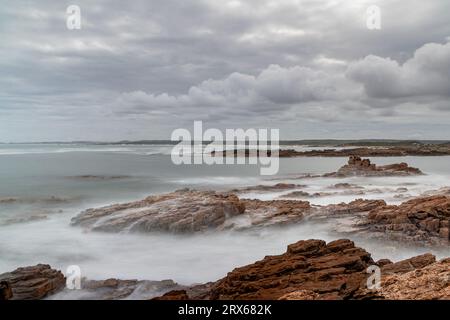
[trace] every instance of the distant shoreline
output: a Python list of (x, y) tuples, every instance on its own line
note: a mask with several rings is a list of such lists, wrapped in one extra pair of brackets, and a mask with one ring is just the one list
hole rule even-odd
[[(450, 140), (412, 140), (390, 139), (321, 139), (303, 139), (299, 140), (280, 140), (279, 145), (301, 145), (314, 147), (317, 146), (344, 147), (362, 147), (377, 146), (381, 147), (396, 146), (413, 146), (436, 145), (448, 145), (450, 148)], [(41, 145), (56, 144), (71, 145), (75, 144), (96, 145), (175, 145), (179, 143), (179, 141), (164, 140), (123, 140), (119, 141), (53, 141), (31, 142), (0, 142), (0, 145), (23, 144), (43, 144)], [(205, 144), (212, 143), (210, 142), (204, 142)]]

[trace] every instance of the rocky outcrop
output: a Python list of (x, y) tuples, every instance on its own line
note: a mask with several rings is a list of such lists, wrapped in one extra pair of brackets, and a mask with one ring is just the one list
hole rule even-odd
[[(426, 254), (394, 263), (386, 259), (382, 259), (376, 262), (372, 260), (371, 255), (363, 249), (355, 246), (353, 241), (342, 239), (327, 243), (321, 240), (305, 240), (289, 245), (286, 252), (280, 255), (268, 256), (261, 260), (249, 265), (237, 268), (227, 274), (227, 276), (211, 284), (191, 287), (187, 289), (171, 291), (156, 299), (166, 300), (211, 299), (248, 300), (256, 299), (261, 300), (320, 300), (365, 299), (450, 299), (450, 258), (437, 263), (434, 255)], [(379, 266), (381, 273), (381, 289), (368, 289), (368, 280), (371, 275), (368, 271), (368, 266)]]
[(180, 190), (175, 192), (161, 195), (151, 196), (141, 201), (114, 205), (96, 209), (88, 209), (72, 219), (71, 224), (86, 227), (91, 230), (116, 232), (121, 231), (139, 231), (143, 232), (160, 231), (165, 231), (177, 233), (197, 232), (222, 227), (227, 219), (244, 213), (245, 206), (236, 195), (228, 194), (220, 194), (213, 192), (204, 192), (188, 190)]
[[(392, 299), (450, 299), (450, 257), (437, 262), (435, 256), (426, 254), (394, 263), (386, 259), (381, 259), (375, 262), (367, 251), (354, 245), (353, 241), (342, 239), (327, 243), (321, 240), (302, 240), (288, 246), (285, 254), (269, 256), (252, 264), (234, 269), (223, 278), (217, 281), (188, 287), (179, 285), (171, 280), (154, 281), (109, 279), (100, 281), (82, 279), (82, 290), (63, 290), (65, 279), (61, 272), (52, 269), (47, 265), (19, 268), (11, 272), (0, 275), (0, 300), (15, 299), (40, 299), (48, 297), (55, 299), (144, 299), (167, 300), (208, 300), (212, 299), (247, 300), (271, 300), (275, 299), (293, 300)], [(377, 289), (368, 289), (370, 273), (368, 267), (379, 266), (381, 273), (381, 287)]]
[(373, 210), (378, 208), (382, 208), (386, 206), (386, 202), (383, 200), (374, 200), (360, 199), (356, 199), (356, 200), (346, 203), (333, 204), (321, 207), (317, 210), (320, 214), (324, 214), (329, 217), (339, 215), (351, 214), (360, 213), (366, 213)]
[(242, 200), (245, 204), (245, 214), (244, 216), (249, 222), (242, 224), (242, 220), (238, 223), (234, 223), (233, 227), (238, 230), (241, 230), (258, 227), (279, 226), (292, 224), (301, 221), (307, 213), (308, 214), (311, 208), (310, 203), (306, 201), (288, 200), (274, 200), (270, 201), (254, 200)]
[(243, 230), (248, 228), (270, 226), (296, 222), (302, 219), (304, 214), (311, 208), (309, 202), (303, 201), (276, 200), (272, 201), (248, 200), (241, 200), (236, 195), (228, 193), (218, 193), (206, 191), (181, 190), (175, 192), (157, 196), (152, 196), (140, 201), (87, 210), (72, 219), (72, 225), (78, 225), (94, 231), (123, 232), (151, 232), (155, 231), (179, 233), (189, 233), (202, 232), (210, 230)]
[(65, 285), (65, 277), (61, 272), (53, 269), (48, 265), (39, 264), (35, 266), (19, 268), (11, 272), (2, 274), (0, 276), (0, 299), (27, 300), (32, 300), (41, 299), (62, 289)]
[(377, 265), (382, 266), (382, 274), (384, 275), (401, 274), (416, 270), (417, 269), (423, 268), (427, 266), (436, 262), (436, 257), (429, 253), (403, 260), (395, 263), (390, 262), (384, 263), (387, 260), (377, 261)]
[(386, 275), (382, 277), (380, 295), (386, 299), (397, 300), (450, 300), (450, 259), (447, 258), (439, 262), (430, 263), (423, 267), (416, 268), (407, 272), (390, 274)]
[(276, 256), (269, 256), (253, 264), (235, 269), (224, 278), (216, 282), (209, 292), (208, 298), (213, 299), (278, 299), (294, 291), (305, 290), (315, 293), (322, 299), (348, 299), (357, 297), (364, 286), (367, 278), (366, 270), (368, 266), (374, 264), (370, 254), (363, 249), (354, 246), (354, 243), (348, 240), (337, 240), (327, 244), (321, 240), (308, 240), (289, 245), (286, 253)]
[(369, 159), (363, 159), (357, 156), (350, 156), (347, 164), (340, 168), (337, 172), (326, 174), (323, 176), (328, 177), (340, 177), (363, 176), (398, 176), (419, 175), (423, 174), (418, 168), (410, 167), (405, 163), (394, 164), (383, 166), (377, 166), (376, 164), (372, 164)]
[(394, 205), (380, 207), (373, 210), (367, 215), (367, 222), (362, 225), (369, 230), (376, 232), (381, 232), (385, 235), (389, 235), (392, 238), (399, 239), (403, 241), (416, 241), (434, 243), (448, 244), (449, 239), (450, 217), (450, 197), (444, 196), (431, 196), (429, 197), (415, 198), (405, 202), (398, 206)]

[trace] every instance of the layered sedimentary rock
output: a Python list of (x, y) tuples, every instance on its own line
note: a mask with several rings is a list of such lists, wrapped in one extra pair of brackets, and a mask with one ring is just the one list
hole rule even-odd
[[(371, 255), (363, 249), (356, 247), (352, 241), (343, 239), (327, 243), (320, 240), (310, 240), (302, 241), (289, 245), (286, 252), (282, 255), (268, 256), (261, 260), (249, 265), (237, 268), (227, 274), (227, 276), (207, 286), (193, 287), (187, 290), (178, 290), (169, 292), (157, 299), (172, 300), (201, 299), (237, 299), (241, 300), (262, 299), (302, 300), (381, 299), (450, 299), (450, 258), (436, 263), (434, 255), (428, 254), (393, 263), (385, 258), (376, 262), (372, 260)], [(381, 289), (368, 288), (368, 283), (372, 284), (368, 270), (369, 266), (379, 266), (381, 273)]]
[(0, 299), (29, 300), (41, 299), (62, 289), (65, 285), (65, 277), (61, 272), (53, 269), (48, 265), (40, 264), (34, 266), (19, 268), (11, 272), (2, 274), (0, 276)]
[(188, 190), (181, 190), (171, 193), (149, 197), (140, 201), (87, 210), (72, 219), (72, 224), (82, 226), (89, 230), (115, 232), (156, 232), (189, 233), (226, 230), (246, 230), (252, 228), (289, 225), (302, 222), (302, 220), (314, 221), (334, 219), (333, 230), (341, 233), (358, 232), (370, 237), (384, 238), (402, 241), (411, 241), (424, 244), (448, 244), (449, 239), (450, 207), (450, 196), (440, 195), (414, 198), (399, 205), (388, 205), (382, 200), (373, 200), (357, 199), (348, 203), (335, 204), (324, 206), (311, 206), (308, 201), (290, 200), (273, 200), (269, 201), (240, 199), (235, 194)]
[(238, 222), (234, 224), (235, 229), (240, 230), (257, 227), (277, 226), (293, 224), (300, 221), (310, 212), (311, 208), (310, 203), (306, 201), (286, 200), (274, 200), (270, 201), (254, 200), (242, 200), (245, 204), (245, 213), (243, 216), (248, 222), (243, 224)]
[(450, 259), (447, 258), (439, 262), (435, 262), (426, 266), (421, 268), (417, 268), (406, 273), (399, 273), (385, 276), (382, 279), (380, 294), (386, 299), (397, 300), (434, 300), (441, 299), (450, 300)]
[(160, 231), (178, 233), (192, 233), (213, 230), (220, 230), (231, 229), (240, 230), (249, 228), (276, 225), (299, 221), (310, 208), (309, 202), (301, 201), (276, 200), (272, 201), (248, 200), (241, 200), (234, 194), (189, 190), (182, 190), (158, 196), (152, 196), (140, 201), (87, 210), (72, 219), (72, 225), (80, 225), (90, 230), (116, 232), (124, 231), (129, 232), (145, 232)]
[(450, 197), (446, 196), (431, 196), (417, 198), (407, 201), (398, 206), (394, 205), (380, 207), (373, 210), (367, 215), (367, 222), (363, 225), (371, 231), (380, 232), (384, 235), (388, 235), (392, 238), (424, 242), (431, 242), (448, 244), (449, 239), (450, 217)]
[(289, 293), (299, 290), (309, 290), (321, 295), (325, 299), (345, 299), (357, 296), (360, 289), (364, 286), (367, 277), (366, 268), (374, 262), (369, 253), (362, 249), (355, 247), (353, 242), (346, 240), (338, 240), (327, 244), (321, 240), (308, 240), (289, 245), (286, 253), (276, 256), (269, 256), (253, 264), (235, 269), (213, 286), (209, 293), (209, 298), (214, 299), (277, 299)]
[(218, 228), (224, 225), (227, 218), (243, 214), (245, 206), (236, 195), (219, 194), (214, 192), (205, 192), (186, 190), (180, 190), (175, 192), (163, 195), (151, 196), (141, 201), (113, 205), (97, 209), (88, 209), (72, 219), (72, 225), (78, 225), (86, 227), (92, 230), (117, 232), (122, 231), (140, 231), (144, 232), (157, 231), (165, 231), (179, 233), (205, 231), (203, 230)]
[(340, 177), (363, 176), (398, 176), (419, 175), (423, 174), (418, 168), (410, 167), (405, 163), (394, 164), (383, 166), (378, 166), (374, 164), (368, 159), (363, 159), (357, 156), (351, 156), (348, 161), (348, 163), (340, 168), (337, 172), (326, 174), (323, 176), (328, 177)]
[(348, 203), (331, 204), (326, 206), (320, 207), (317, 211), (318, 214), (322, 214), (328, 216), (328, 217), (333, 216), (339, 215), (361, 213), (365, 213), (373, 210), (379, 208), (383, 208), (386, 206), (386, 202), (383, 200), (373, 200), (361, 199), (357, 199)]
[[(0, 275), (0, 299), (40, 299), (48, 297), (55, 299), (145, 299), (169, 300), (206, 299), (232, 299), (248, 300), (257, 299), (270, 300), (274, 299), (291, 300), (394, 299), (450, 299), (450, 258), (439, 261), (432, 254), (426, 254), (394, 263), (386, 259), (374, 261), (369, 253), (363, 249), (355, 246), (351, 240), (342, 239), (327, 243), (321, 240), (302, 240), (288, 246), (285, 254), (269, 256), (252, 264), (234, 269), (223, 278), (217, 281), (188, 287), (179, 285), (171, 280), (154, 281), (109, 279), (100, 281), (82, 279), (82, 290), (63, 290), (65, 279), (61, 272), (52, 269), (47, 265), (19, 268), (14, 271)], [(372, 284), (368, 267), (379, 266), (381, 274), (381, 287), (377, 289), (369, 288), (367, 284)]]

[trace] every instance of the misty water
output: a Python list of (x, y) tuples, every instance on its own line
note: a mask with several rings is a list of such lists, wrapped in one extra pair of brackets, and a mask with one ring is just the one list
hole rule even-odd
[[(0, 145), (0, 273), (13, 270), (17, 267), (45, 263), (64, 272), (69, 265), (79, 265), (84, 276), (90, 279), (104, 279), (109, 278), (158, 280), (172, 279), (182, 284), (188, 284), (217, 280), (234, 268), (261, 259), (267, 255), (284, 253), (288, 244), (304, 239), (334, 240), (343, 237), (332, 231), (332, 226), (326, 222), (318, 224), (304, 223), (289, 227), (237, 233), (210, 233), (186, 236), (153, 233), (147, 234), (116, 234), (96, 232), (85, 232), (82, 228), (70, 226), (70, 219), (87, 208), (140, 199), (149, 195), (169, 192), (186, 187), (199, 189), (226, 190), (238, 187), (283, 182), (304, 184), (307, 192), (321, 191), (338, 182), (349, 182), (380, 191), (363, 196), (364, 198), (383, 199), (390, 203), (399, 203), (395, 189), (406, 186), (411, 196), (449, 185), (450, 171), (450, 157), (371, 158), (376, 164), (385, 164), (405, 161), (425, 172), (425, 176), (393, 178), (305, 179), (295, 180), (297, 176), (304, 174), (320, 174), (334, 171), (346, 162), (346, 158), (294, 158), (280, 159), (280, 170), (277, 176), (260, 176), (257, 165), (173, 165), (170, 158), (171, 146), (157, 145), (136, 146), (122, 145)], [(449, 250), (426, 248), (391, 242), (383, 242), (352, 237), (355, 242), (373, 254), (374, 259), (387, 258), (398, 260), (431, 251), (441, 257), (450, 255)], [(356, 195), (322, 197), (310, 200), (314, 204), (327, 204), (348, 201), (361, 197)], [(250, 198), (273, 199), (284, 193), (245, 194)]]

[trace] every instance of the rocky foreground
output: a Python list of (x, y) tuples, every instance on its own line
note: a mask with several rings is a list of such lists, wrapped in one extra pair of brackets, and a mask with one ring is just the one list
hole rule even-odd
[[(363, 249), (355, 246), (352, 241), (344, 239), (326, 243), (321, 240), (312, 240), (302, 241), (289, 245), (285, 253), (277, 256), (268, 256), (261, 260), (249, 265), (237, 268), (227, 274), (227, 276), (213, 283), (201, 286), (202, 290), (195, 286), (185, 290), (170, 291), (157, 299), (205, 299), (250, 300), (254, 299), (271, 300), (279, 299), (284, 300), (309, 300), (378, 299), (450, 299), (450, 258), (438, 261), (430, 253), (394, 263), (385, 259), (373, 261), (370, 254)], [(381, 272), (381, 283), (378, 289), (373, 287), (368, 269), (374, 266), (379, 267)]]
[[(187, 287), (179, 285), (170, 280), (159, 281), (110, 279), (102, 281), (83, 280), (80, 297), (94, 299), (124, 299), (153, 298), (156, 292), (160, 292), (159, 300), (184, 300), (188, 299), (203, 300), (229, 299), (234, 300), (250, 300), (254, 299), (273, 300), (277, 299), (288, 300), (399, 299), (450, 299), (450, 258), (439, 261), (430, 253), (394, 263), (386, 259), (374, 261), (369, 253), (363, 249), (355, 246), (351, 240), (343, 239), (327, 243), (321, 240), (303, 240), (288, 246), (286, 252), (280, 255), (269, 256), (252, 264), (234, 269), (223, 278), (214, 282)], [(20, 268), (12, 272), (0, 275), (0, 300), (17, 299), (43, 299), (68, 290), (64, 288), (65, 279), (61, 272), (52, 269), (47, 265), (38, 265), (33, 267)], [(380, 286), (374, 288), (376, 281), (371, 278), (372, 274), (369, 268), (378, 267), (381, 273)]]
[(8, 273), (0, 274), (0, 300), (32, 300), (41, 299), (46, 297), (63, 289), (65, 285), (65, 277), (61, 272), (53, 269), (48, 265), (40, 264), (33, 266), (20, 268)]

